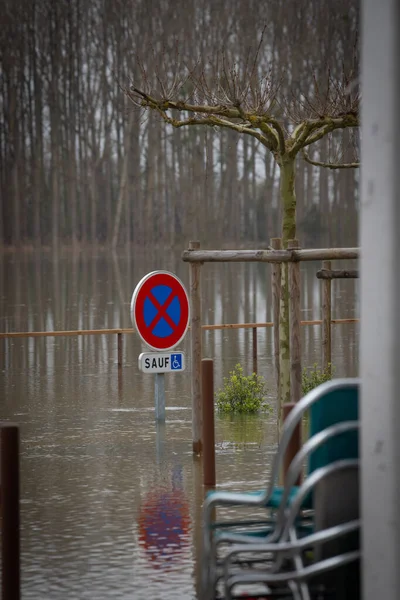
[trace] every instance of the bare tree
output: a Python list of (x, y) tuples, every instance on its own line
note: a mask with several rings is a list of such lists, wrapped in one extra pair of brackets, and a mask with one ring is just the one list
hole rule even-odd
[[(342, 71), (339, 77), (335, 77), (328, 68), (323, 78), (312, 77), (312, 85), (304, 90), (297, 88), (282, 93), (282, 80), (274, 75), (273, 69), (269, 67), (268, 52), (263, 50), (265, 27), (257, 49), (252, 59), (250, 53), (240, 60), (228, 50), (223, 50), (214, 60), (207, 63), (200, 61), (192, 67), (187, 67), (177, 49), (175, 57), (175, 71), (171, 73), (168, 53), (159, 55), (159, 67), (151, 72), (141, 63), (141, 78), (124, 91), (136, 107), (156, 112), (166, 124), (176, 128), (199, 126), (228, 129), (255, 139), (270, 152), (280, 171), (280, 199), (282, 214), (282, 233), (283, 245), (287, 248), (288, 241), (296, 238), (296, 200), (295, 187), (296, 159), (300, 152), (312, 164), (334, 168), (356, 166), (352, 164), (334, 164), (328, 161), (312, 161), (305, 151), (334, 131), (359, 127), (359, 93), (349, 85), (354, 77), (354, 70)], [(289, 324), (287, 268), (282, 268), (282, 286), (280, 340), (281, 399), (284, 403), (290, 399), (289, 344)]]
[[(176, 58), (175, 38), (179, 39), (181, 75), (185, 66), (217, 55), (221, 47), (225, 48), (225, 71), (235, 64), (245, 90), (253, 64), (250, 49), (259, 32), (261, 22), (269, 23), (252, 86), (267, 73), (278, 90), (279, 99), (290, 98), (291, 89), (300, 89), (312, 96), (314, 68), (319, 86), (324, 74), (325, 57), (330, 56), (332, 80), (337, 81), (344, 61), (346, 73), (352, 69), (349, 59), (358, 0), (331, 0), (328, 10), (315, 0), (297, 0), (288, 11), (287, 0), (229, 0), (151, 0), (151, 11), (148, 0), (60, 0), (55, 4), (49, 0), (4, 0), (4, 16), (0, 39), (0, 246), (32, 245), (41, 246), (112, 244), (112, 239), (128, 251), (132, 244), (182, 244), (197, 231), (207, 233), (205, 242), (240, 243), (264, 242), (277, 228), (282, 213), (278, 201), (278, 165), (273, 154), (255, 136), (236, 136), (237, 129), (222, 127), (191, 128), (164, 127), (157, 117), (140, 122), (140, 111), (130, 118), (131, 107), (115, 82), (140, 81), (140, 70), (135, 56), (146, 49), (143, 66), (149, 77), (144, 90), (158, 98), (165, 97), (156, 78), (158, 63), (162, 81), (170, 81)], [(340, 215), (344, 205), (356, 219), (358, 206), (353, 201), (356, 179), (350, 168), (343, 175), (331, 168), (318, 186), (318, 168), (306, 163), (299, 152), (296, 176), (300, 231), (308, 231), (311, 240), (316, 228), (309, 215), (334, 224), (339, 236), (354, 236), (354, 226), (343, 228), (333, 211)], [(330, 162), (323, 141), (306, 149), (312, 162)], [(169, 99), (191, 101), (197, 93), (190, 78), (177, 96), (173, 94)], [(211, 59), (204, 73), (210, 86), (215, 91), (216, 66)], [(288, 135), (292, 126), (275, 103), (273, 110)], [(177, 110), (167, 110), (168, 116), (179, 118)], [(202, 73), (199, 64), (192, 74), (198, 78)], [(244, 125), (241, 119), (232, 120), (238, 126)], [(350, 154), (344, 162), (354, 162)], [(216, 220), (223, 221), (223, 231)]]

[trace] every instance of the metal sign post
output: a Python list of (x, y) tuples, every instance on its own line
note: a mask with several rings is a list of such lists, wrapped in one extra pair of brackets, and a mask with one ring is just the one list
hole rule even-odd
[(155, 376), (155, 417), (157, 421), (165, 421), (165, 377), (164, 373), (156, 373)]
[(134, 291), (131, 302), (131, 318), (134, 327), (145, 344), (158, 352), (141, 353), (138, 360), (139, 370), (145, 373), (153, 373), (155, 377), (155, 417), (157, 421), (165, 421), (165, 389), (164, 372), (183, 371), (185, 367), (185, 358), (182, 352), (168, 352), (179, 344), (187, 332), (189, 321), (189, 300), (188, 295), (182, 283), (174, 274), (164, 271), (155, 271), (147, 275), (139, 282)]

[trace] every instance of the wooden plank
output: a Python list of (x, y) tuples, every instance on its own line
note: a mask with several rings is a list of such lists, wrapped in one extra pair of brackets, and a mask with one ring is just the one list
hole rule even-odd
[[(271, 272), (272, 282), (273, 315), (274, 339), (274, 355), (275, 375), (278, 403), (280, 398), (280, 373), (279, 350), (279, 326), (280, 306), (281, 284), (281, 263), (273, 263)], [(280, 250), (282, 247), (282, 240), (279, 238), (271, 238), (271, 247), (275, 250)], [(280, 410), (278, 410), (278, 414), (280, 414)]]
[[(200, 288), (201, 276), (201, 264), (194, 263), (190, 265), (190, 291), (190, 308), (191, 312), (190, 316), (191, 330), (191, 382), (192, 404), (192, 432), (193, 454), (201, 454), (202, 447), (201, 379), (202, 339), (201, 314), (201, 292)], [(196, 251), (200, 246), (200, 242), (190, 242), (189, 247), (191, 252)]]
[(202, 433), (203, 467), (203, 483), (206, 488), (214, 488), (216, 484), (215, 449), (215, 435), (214, 412), (214, 368), (212, 359), (202, 359), (201, 363), (202, 369), (202, 408), (203, 414)]
[(279, 333), (279, 366), (280, 370), (279, 375), (279, 392), (280, 396), (278, 401), (279, 415), (279, 426), (278, 432), (280, 432), (283, 421), (282, 405), (287, 402), (290, 402), (290, 325), (289, 302), (289, 284), (288, 263), (281, 265), (280, 300)]
[(100, 330), (81, 330), (59, 331), (26, 332), (4, 332), (0, 333), (0, 339), (5, 338), (15, 338), (38, 337), (64, 337), (75, 336), (98, 335), (105, 335), (126, 333), (129, 334), (135, 333), (133, 329), (104, 329)]
[(254, 326), (254, 328), (252, 328), (252, 345), (253, 363), (253, 367), (252, 372), (256, 374), (257, 374), (258, 370), (258, 366), (257, 364), (258, 356), (257, 358), (258, 353), (257, 342), (257, 330)]
[(204, 325), (202, 327), (203, 330), (211, 330), (232, 329), (242, 329), (265, 328), (274, 327), (274, 322), (266, 322), (264, 323), (253, 323), (231, 324)]
[[(289, 470), (291, 464), (296, 455), (299, 451), (301, 447), (301, 442), (302, 438), (301, 431), (301, 423), (298, 423), (295, 428), (291, 436), (285, 452), (283, 457), (282, 482), (284, 482)], [(287, 419), (292, 409), (296, 407), (295, 403), (289, 402), (291, 403), (286, 403), (283, 407), (283, 422)], [(295, 485), (300, 485), (301, 479), (300, 475)]]
[(358, 259), (360, 255), (359, 248), (330, 248), (325, 249), (303, 249), (291, 252), (295, 260), (304, 261), (331, 260), (347, 260)]
[(315, 249), (281, 250), (264, 249), (256, 250), (185, 250), (182, 254), (182, 260), (185, 262), (195, 263), (214, 262), (257, 262), (278, 263), (294, 261), (311, 261), (324, 260), (355, 259), (359, 258), (359, 248), (328, 248), (326, 249)]
[[(44, 337), (68, 337), (77, 336), (96, 335), (129, 334), (137, 333), (132, 329), (106, 329), (102, 330), (84, 330), (56, 331), (22, 332), (0, 332), (0, 339), (15, 338)], [(274, 322), (262, 322), (260, 323), (247, 323), (227, 324), (205, 325), (201, 326), (202, 330), (244, 329), (263, 328), (273, 328)], [(359, 322), (360, 318), (350, 318), (348, 319), (332, 319), (332, 324), (337, 324), (354, 323)], [(322, 320), (306, 320), (301, 322), (302, 326), (322, 325)]]
[(290, 260), (290, 256), (285, 250), (279, 251), (271, 251), (266, 249), (264, 250), (217, 250), (185, 251), (182, 254), (182, 260), (185, 262), (287, 262)]
[[(322, 363), (324, 371), (329, 369), (332, 360), (331, 355), (331, 278), (323, 279), (322, 286)], [(331, 261), (323, 261), (322, 270), (329, 271), (331, 270)]]
[[(300, 317), (301, 313), (301, 300), (300, 267), (300, 262), (290, 262), (288, 266), (289, 288), (289, 309), (290, 331), (290, 403), (296, 403), (302, 398), (302, 381), (301, 358), (301, 331), (300, 327), (301, 323)], [(299, 241), (294, 239), (288, 241), (288, 249), (295, 249), (299, 247)]]
[(122, 335), (123, 334), (119, 333), (117, 335), (117, 349), (118, 367), (120, 368), (122, 367), (123, 351), (123, 340)]
[(353, 323), (357, 323), (361, 320), (358, 318), (349, 318), (347, 319), (332, 319), (331, 322), (333, 324), (346, 324)]
[[(317, 279), (342, 279), (359, 278), (359, 270), (334, 270), (328, 269), (323, 267), (322, 270), (317, 271)], [(326, 261), (328, 263), (330, 264), (330, 261)]]

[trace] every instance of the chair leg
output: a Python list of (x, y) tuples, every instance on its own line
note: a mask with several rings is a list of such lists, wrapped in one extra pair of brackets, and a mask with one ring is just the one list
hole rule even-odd
[[(359, 473), (357, 469), (337, 474), (331, 474), (317, 485), (314, 492), (315, 510), (315, 522), (317, 531), (359, 518)], [(323, 583), (334, 590), (332, 600), (360, 600), (361, 596), (360, 583), (360, 561), (344, 566), (329, 574), (325, 574), (321, 579)], [(322, 545), (315, 552), (317, 560), (319, 560), (340, 554), (345, 551), (357, 550), (360, 546), (359, 531)], [(346, 489), (345, 495), (337, 492), (341, 489)]]
[[(294, 584), (299, 591), (299, 597), (303, 600), (311, 600), (308, 585), (306, 582), (300, 582), (298, 585), (293, 582), (289, 582)], [(303, 560), (302, 559), (301, 554), (296, 552), (294, 559), (294, 565), (296, 569), (301, 570), (304, 568)], [(290, 542), (296, 542), (297, 540), (295, 529), (292, 527), (289, 532)]]

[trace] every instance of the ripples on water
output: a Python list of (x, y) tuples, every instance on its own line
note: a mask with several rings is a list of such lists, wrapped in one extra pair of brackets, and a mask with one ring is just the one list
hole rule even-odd
[[(135, 335), (124, 336), (124, 366), (119, 377), (116, 361), (116, 336), (1, 340), (0, 365), (1, 417), (21, 424), (22, 598), (26, 599), (70, 600), (75, 599), (195, 599), (200, 551), (202, 490), (200, 463), (191, 453), (190, 373), (166, 375), (167, 423), (156, 427), (153, 410), (153, 379), (137, 371), (137, 356), (143, 349)], [(176, 258), (172, 265), (164, 255), (136, 264), (123, 260), (116, 263), (103, 257), (75, 262), (10, 258), (4, 261), (0, 270), (0, 330), (5, 331), (129, 327), (129, 301), (136, 282), (147, 272), (159, 267), (175, 271), (187, 284), (187, 267)], [(222, 489), (256, 489), (267, 480), (276, 441), (274, 417), (216, 418), (217, 480)], [(262, 321), (271, 319), (269, 271), (264, 265), (208, 265), (203, 272), (203, 314), (205, 323)], [(251, 371), (251, 331), (221, 331), (204, 334), (204, 354), (215, 358), (216, 386), (238, 361)], [(334, 331), (334, 360), (337, 375), (354, 375), (357, 368), (357, 331), (355, 326), (338, 326)], [(258, 331), (259, 372), (266, 375), (271, 403), (274, 399), (272, 330)], [(303, 310), (306, 319), (319, 317), (319, 286), (314, 271), (304, 273)], [(354, 316), (354, 282), (335, 282), (334, 317)], [(320, 358), (320, 330), (316, 326), (303, 329), (303, 349), (307, 365)], [(180, 348), (189, 354), (188, 336)]]

